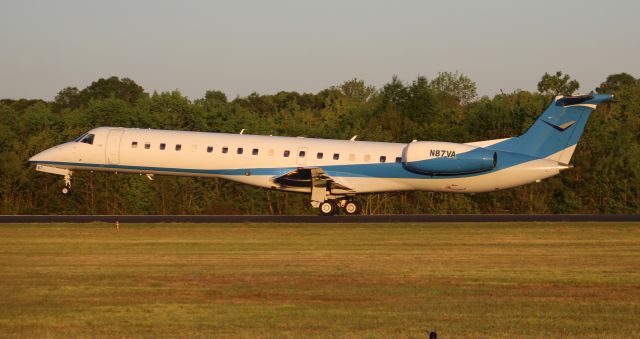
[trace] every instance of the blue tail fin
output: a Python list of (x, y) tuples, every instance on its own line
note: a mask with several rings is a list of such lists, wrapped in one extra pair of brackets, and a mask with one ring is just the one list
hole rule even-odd
[(605, 94), (594, 94), (581, 96), (557, 96), (543, 113), (523, 135), (500, 142), (489, 147), (491, 149), (523, 154), (539, 158), (546, 158), (566, 164), (568, 163), (582, 134), (591, 112), (595, 109), (597, 104), (611, 100), (614, 96)]

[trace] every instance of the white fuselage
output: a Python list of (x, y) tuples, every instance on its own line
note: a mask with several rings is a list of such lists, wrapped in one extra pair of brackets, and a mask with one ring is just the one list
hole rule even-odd
[[(440, 176), (414, 172), (405, 167), (407, 144), (395, 143), (252, 135), (101, 127), (88, 132), (94, 135), (91, 143), (69, 142), (42, 152), (30, 159), (38, 165), (40, 170), (56, 173), (56, 169), (106, 171), (132, 173), (223, 178), (251, 185), (288, 191), (309, 192), (307, 188), (283, 186), (273, 183), (275, 179), (299, 168), (321, 168), (333, 181), (349, 189), (335, 190), (339, 193), (351, 194), (393, 191), (410, 191), (414, 190), (474, 193), (508, 188), (537, 181), (558, 174), (563, 167), (556, 161), (534, 158), (522, 160), (508, 166), (499, 166), (486, 172), (463, 175)], [(466, 144), (447, 143), (450, 150), (492, 146), (498, 140)]]

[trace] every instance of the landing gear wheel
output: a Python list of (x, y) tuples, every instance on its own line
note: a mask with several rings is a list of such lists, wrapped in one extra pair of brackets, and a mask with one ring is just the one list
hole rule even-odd
[(66, 187), (63, 187), (62, 190), (62, 194), (65, 194), (66, 195), (70, 193), (70, 188)]
[(327, 200), (319, 205), (319, 210), (321, 215), (326, 216), (331, 216), (335, 214), (338, 208), (336, 202), (332, 200)]
[(349, 215), (356, 215), (361, 213), (362, 211), (362, 206), (359, 202), (355, 201), (348, 201), (344, 206), (344, 212)]

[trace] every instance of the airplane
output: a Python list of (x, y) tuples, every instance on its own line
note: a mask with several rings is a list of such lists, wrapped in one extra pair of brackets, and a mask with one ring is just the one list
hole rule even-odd
[(319, 209), (319, 213), (326, 216), (335, 215), (340, 209), (347, 215), (360, 214), (363, 208), (356, 195), (381, 192), (416, 191), (474, 193), (495, 191), (541, 181), (573, 167), (569, 163), (591, 113), (598, 104), (612, 100), (613, 96), (605, 93), (573, 96), (557, 96), (526, 132), (516, 137), (465, 143), (414, 140), (408, 143), (358, 141), (355, 136), (349, 140), (343, 140), (255, 135), (237, 134), (108, 127), (95, 128), (72, 141), (45, 150), (28, 159), (37, 166), (35, 170), (64, 176), (63, 194), (70, 193), (73, 171), (100, 171), (145, 174), (152, 181), (154, 175), (167, 175), (197, 177), (216, 177), (269, 189), (309, 194), (311, 206)]

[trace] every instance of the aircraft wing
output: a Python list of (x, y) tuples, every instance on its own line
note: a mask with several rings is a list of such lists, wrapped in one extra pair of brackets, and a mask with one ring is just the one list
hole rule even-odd
[(352, 191), (354, 190), (341, 180), (335, 177), (328, 175), (322, 168), (317, 167), (313, 168), (310, 168), (312, 181), (320, 180), (318, 181), (326, 181), (330, 185), (332, 189), (340, 189), (348, 191)]
[(274, 182), (284, 186), (295, 187), (321, 187), (323, 186), (331, 190), (342, 190), (346, 192), (355, 192), (348, 184), (337, 178), (330, 175), (320, 167), (301, 167), (273, 179)]

